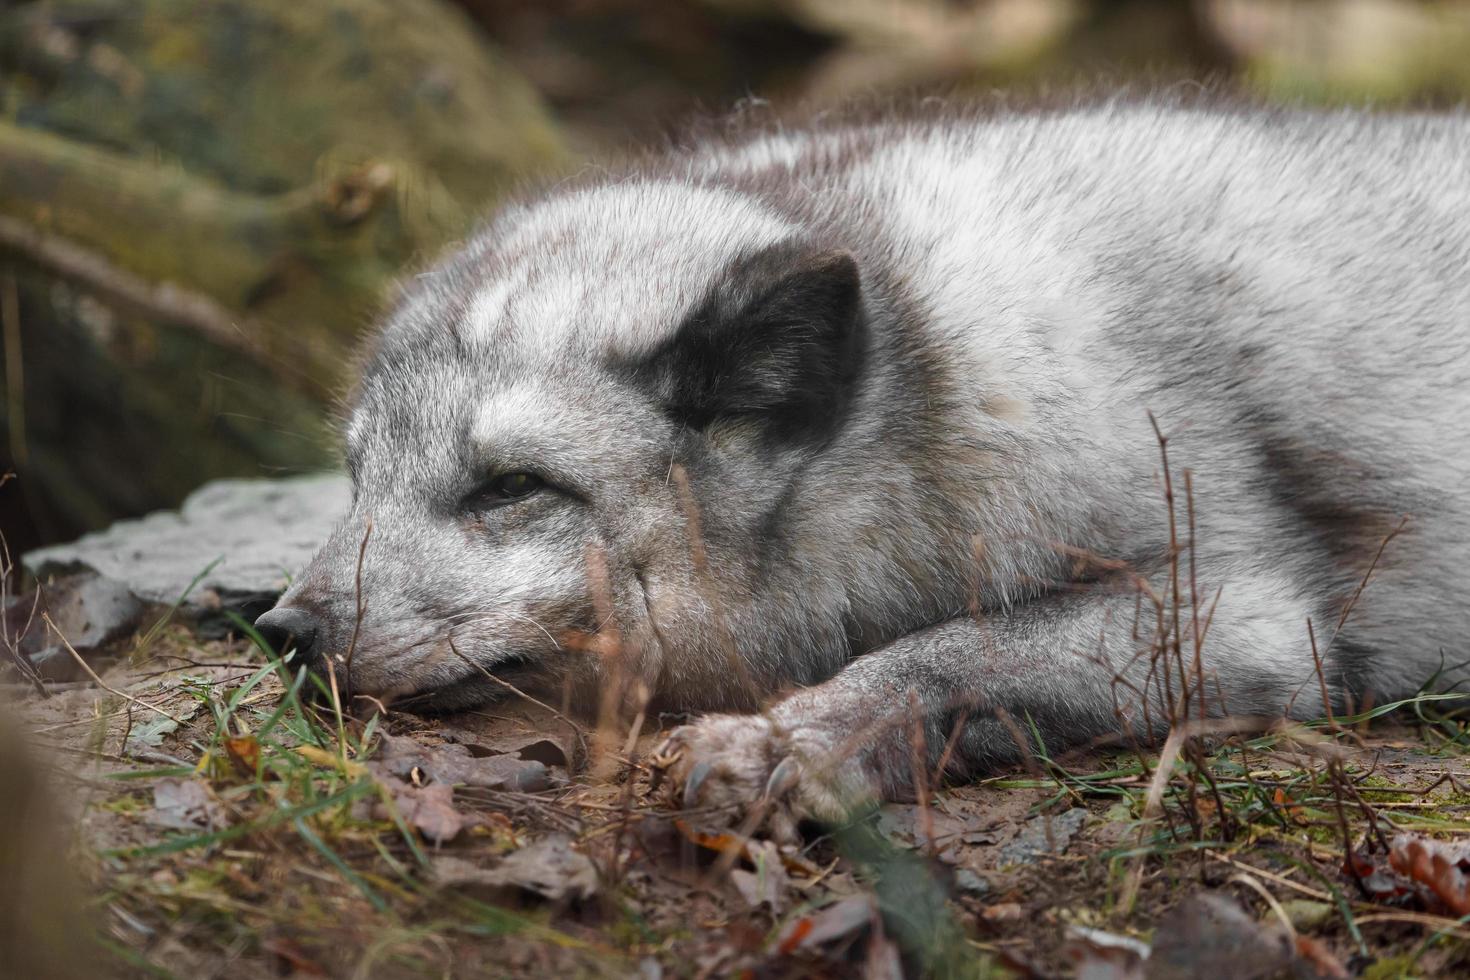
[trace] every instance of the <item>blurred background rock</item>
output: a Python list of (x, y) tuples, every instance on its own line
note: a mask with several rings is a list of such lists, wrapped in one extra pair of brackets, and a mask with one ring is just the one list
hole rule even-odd
[(0, 0), (0, 333), (4, 358), (0, 466), (18, 476), (0, 486), (0, 527), (14, 552), (176, 502), (214, 476), (296, 473), (334, 464), (331, 406), (350, 378), (356, 342), (401, 277), (459, 238), (512, 187), (665, 138), (691, 116), (725, 111), (741, 100), (825, 104), (868, 94), (1013, 90), (1216, 78), (1269, 99), (1410, 104), (1458, 102), (1470, 91), (1470, 3), (1452, 0), (520, 0)]

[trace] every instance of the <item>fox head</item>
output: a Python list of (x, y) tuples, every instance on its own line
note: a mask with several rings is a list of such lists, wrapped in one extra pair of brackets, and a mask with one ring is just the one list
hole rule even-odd
[(829, 667), (766, 656), (740, 639), (743, 621), (766, 615), (765, 632), (801, 632), (835, 664), (846, 641), (840, 612), (804, 613), (800, 627), (780, 621), (810, 600), (790, 595), (791, 576), (821, 577), (791, 530), (792, 508), (822, 508), (821, 496), (799, 492), (805, 476), (849, 418), (864, 369), (870, 311), (857, 259), (747, 196), (717, 188), (648, 180), (576, 190), (506, 211), (466, 248), (412, 283), (376, 337), (351, 403), (343, 441), (354, 493), (350, 513), (275, 608), (256, 623), (266, 638), (333, 672), (353, 692), (423, 710), (455, 710), (503, 695), (507, 686), (573, 691), (583, 705), (605, 697), (618, 681), (688, 710), (748, 704), (780, 683), (813, 679)]

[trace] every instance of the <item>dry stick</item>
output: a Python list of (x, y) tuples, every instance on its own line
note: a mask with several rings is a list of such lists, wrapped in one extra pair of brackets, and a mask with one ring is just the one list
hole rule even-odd
[[(759, 707), (759, 712), (779, 735), (780, 730), (739, 652), (734, 632), (718, 597), (703, 541), (701, 517), (686, 470), (682, 464), (671, 462), (669, 473), (688, 531), (691, 560), (696, 578), (702, 587), (703, 597), (707, 599), (726, 658), (745, 695)], [(751, 808), (741, 829), (742, 836), (752, 833), (774, 804), (775, 800), (761, 799)], [(710, 873), (729, 871), (735, 857), (722, 854)]]
[(368, 694), (357, 693), (353, 695), (353, 700), (368, 700), (375, 706), (377, 713), (386, 718), (388, 714), (388, 707), (383, 701), (376, 697)]
[(457, 650), (451, 638), (447, 640), (448, 647), (454, 655), (479, 672), (489, 680), (505, 688), (515, 695), (545, 710), (568, 725), (576, 736), (584, 756), (588, 753), (587, 741), (581, 728), (570, 717), (545, 703), (526, 693), (507, 681), (495, 675), (483, 666), (473, 661)]
[(610, 876), (614, 883), (621, 882), (624, 870), (619, 859), (627, 829), (631, 819), (635, 778), (632, 770), (637, 764), (634, 754), (637, 740), (646, 717), (646, 711), (651, 695), (646, 685), (639, 681), (639, 706), (624, 746), (623, 755), (629, 769), (621, 794), (619, 819), (612, 849)]
[(623, 756), (628, 759), (632, 758), (641, 729), (646, 720), (646, 710), (651, 697), (646, 685), (640, 681), (639, 686), (639, 703), (637, 711), (629, 729), (629, 733), (623, 748)]
[[(18, 467), (25, 468), (29, 462), (25, 420), (25, 386), (18, 288), (14, 270), (7, 264), (0, 282), (0, 328), (3, 332), (7, 397), (8, 432), (10, 455)], [(6, 560), (7, 574), (9, 570), (9, 557), (7, 548)]]
[[(992, 709), (995, 716), (1007, 730), (1017, 745), (1026, 766), (1038, 781), (1045, 779), (1045, 772), (1037, 761), (1026, 737), (1012, 716), (1004, 707), (997, 705)], [(1056, 853), (1056, 844), (1052, 817), (1048, 814), (1043, 825), (1048, 852)]]
[[(1365, 898), (1370, 897), (1370, 893), (1357, 868), (1357, 862), (1353, 860), (1352, 839), (1343, 804), (1343, 785), (1346, 779), (1341, 767), (1341, 759), (1328, 760), (1327, 769), (1333, 792), (1334, 808), (1342, 841), (1344, 864), (1358, 889)], [(1312, 620), (1309, 616), (1306, 620), (1310, 646), (1324, 710), (1328, 723), (1329, 730), (1336, 731), (1337, 727), (1333, 712), (1322, 659), (1318, 649)]]
[(1335, 901), (1334, 896), (1327, 892), (1312, 888), (1271, 871), (1255, 867), (1226, 855), (1206, 851), (1209, 858), (1272, 881), (1277, 884), (1329, 904)]
[(1464, 920), (1447, 918), (1424, 913), (1399, 911), (1374, 913), (1356, 918), (1356, 922), (1360, 925), (1378, 922), (1397, 922), (1410, 923), (1441, 930), (1446, 934), (1461, 940), (1470, 940), (1470, 930), (1463, 929)]
[(1196, 554), (1196, 525), (1192, 483), (1192, 471), (1186, 468), (1183, 472), (1186, 502), (1188, 532), (1190, 604), (1194, 651), (1194, 666), (1200, 702), (1199, 716), (1202, 721), (1206, 715), (1202, 654), (1203, 636), (1199, 619), (1199, 601)]
[(1334, 716), (1326, 679), (1322, 656), (1319, 652), (1312, 619), (1308, 616), (1306, 623), (1311, 653), (1314, 663), (1314, 670), (1319, 683), (1320, 694), (1329, 729), (1337, 732), (1337, 725)]
[(745, 693), (756, 703), (762, 701), (760, 691), (739, 654), (733, 631), (717, 598), (702, 536), (702, 521), (685, 468), (677, 463), (671, 466), (670, 473), (688, 530), (691, 558), (695, 573), (707, 598), (728, 660)]
[[(1470, 939), (1470, 931), (1463, 930), (1464, 921), (1429, 914), (1404, 911), (1383, 911), (1355, 917), (1356, 924), (1363, 925), (1379, 922), (1404, 922), (1435, 928), (1444, 928), (1448, 933), (1460, 939)], [(1209, 853), (1211, 859), (1242, 869), (1325, 903), (1332, 903), (1336, 900), (1331, 894), (1302, 884), (1270, 871), (1252, 866), (1225, 855)], [(1375, 909), (1385, 909), (1383, 905), (1371, 902), (1358, 904)]]
[[(1256, 729), (1259, 722), (1251, 719), (1222, 718), (1186, 722), (1171, 730), (1163, 746), (1146, 798), (1136, 842), (1142, 844), (1147, 822), (1159, 813), (1170, 773), (1186, 739), (1198, 735), (1217, 733), (1238, 734)], [(1136, 897), (1141, 881), (1143, 861), (1146, 855), (1140, 854), (1135, 860), (1118, 906), (1125, 915), (1129, 912)]]
[[(1187, 675), (1183, 673), (1182, 655), (1179, 640), (1180, 603), (1181, 599), (1179, 578), (1177, 517), (1171, 470), (1167, 448), (1168, 439), (1163, 433), (1153, 413), (1149, 411), (1147, 415), (1158, 441), (1161, 459), (1165, 501), (1168, 513), (1169, 529), (1169, 556), (1170, 590), (1169, 603), (1172, 610), (1172, 627), (1162, 632), (1166, 659), (1170, 638), (1173, 638), (1178, 669), (1180, 670), (1181, 694), (1186, 718), (1188, 711), (1188, 698)], [(1167, 614), (1170, 609), (1161, 609), (1161, 620)]]
[[(1184, 469), (1184, 479), (1188, 527), (1190, 608), (1191, 629), (1193, 634), (1195, 686), (1199, 701), (1198, 719), (1203, 723), (1207, 716), (1206, 687), (1203, 663), (1203, 646), (1209, 622), (1212, 618), (1223, 586), (1219, 587), (1204, 624), (1201, 624), (1196, 559), (1197, 546), (1196, 525), (1191, 470)], [(1214, 800), (1222, 834), (1228, 842), (1234, 839), (1234, 822), (1220, 792), (1217, 781), (1206, 765), (1202, 749), (1196, 745), (1194, 751), (1196, 770), (1204, 780)], [(1221, 716), (1228, 716), (1229, 712), (1217, 673), (1213, 673)], [(1201, 858), (1201, 874), (1204, 862)]]
[(365, 532), (360, 544), (355, 573), (355, 594), (356, 616), (344, 664), (349, 685), (351, 679), (350, 674), (352, 662), (366, 610), (362, 589), (362, 572), (366, 550), (373, 528), (373, 519), (368, 515), (365, 525)]
[(48, 612), (42, 612), (42, 618), (53, 631), (71, 656), (99, 687), (125, 700), (154, 712), (182, 726), (183, 720), (165, 710), (112, 687), (104, 682), (101, 678), (76, 651), (51, 619)]
[(332, 701), (332, 706), (337, 728), (339, 765), (343, 774), (347, 774), (347, 765), (345, 728), (338, 685), (334, 666), (331, 657), (326, 657), (325, 662), (327, 667), (329, 684)]
[[(1146, 728), (1151, 724), (1147, 702), (1147, 678), (1142, 692), (1123, 672), (1136, 663), (1142, 653), (1135, 653), (1122, 670), (1113, 670), (1110, 660), (1106, 657), (1105, 646), (1107, 621), (1099, 633), (1099, 652), (1091, 656), (1081, 654), (1084, 658), (1113, 673), (1110, 682), (1110, 696), (1112, 700), (1112, 712), (1120, 730), (1121, 737), (1133, 751), (1144, 777), (1150, 777), (1151, 771), (1142, 742), (1137, 736), (1131, 715), (1125, 710), (1119, 699), (1118, 690), (1120, 686), (1132, 692), (1142, 706)], [(1132, 637), (1137, 641), (1137, 621), (1140, 606), (1136, 605)], [(1093, 739), (1088, 745), (1089, 750), (1105, 744), (1104, 739)], [(1117, 740), (1119, 736), (1109, 736), (1104, 738)], [(1175, 831), (1170, 819), (1171, 834)]]
[[(13, 637), (10, 632), (8, 622), (0, 616), (0, 635), (7, 652), (19, 673), (42, 698), (51, 697), (46, 684), (28, 658), (20, 649), (21, 642), (33, 625), (41, 596), (41, 591), (38, 587), (34, 592), (30, 610), (25, 623)], [(4, 535), (0, 532), (0, 609), (9, 605), (9, 585), (15, 567)], [(14, 472), (7, 471), (0, 474), (0, 488), (14, 478)]]
[(1357, 602), (1358, 602), (1389, 543), (1404, 531), (1410, 519), (1410, 515), (1403, 515), (1398, 525), (1385, 536), (1378, 548), (1373, 559), (1349, 601), (1345, 606), (1335, 626), (1333, 634), (1329, 639), (1324, 652), (1330, 651)]
[(1266, 903), (1271, 910), (1277, 917), (1290, 940), (1293, 950), (1297, 947), (1298, 936), (1295, 928), (1286, 912), (1277, 899), (1252, 875), (1242, 872), (1231, 877), (1230, 882), (1243, 884), (1255, 891)]
[(619, 707), (623, 703), (627, 681), (627, 659), (621, 631), (618, 627), (605, 550), (595, 543), (590, 543), (586, 549), (584, 561), (586, 565), (593, 609), (598, 625), (595, 640), (596, 655), (613, 665), (608, 682), (603, 684), (592, 746), (593, 758), (589, 759), (589, 766), (595, 777), (604, 780), (612, 779), (616, 768), (617, 722)]
[[(1216, 610), (1217, 610), (1219, 601), (1223, 593), (1223, 584), (1216, 588), (1215, 593), (1201, 629), (1200, 638), (1200, 644), (1207, 643), (1208, 633), (1213, 621)], [(1222, 710), (1226, 707), (1222, 704)]]
[[(133, 706), (129, 703), (125, 710), (125, 724), (123, 733), (119, 742), (118, 752), (119, 756), (126, 756), (126, 751), (128, 740), (130, 739), (133, 726)], [(105, 737), (102, 742), (105, 746)]]
[(1161, 699), (1166, 716), (1164, 720), (1172, 727), (1178, 721), (1172, 680), (1167, 655), (1168, 630), (1167, 625), (1167, 596), (1159, 596), (1150, 589), (1148, 595), (1154, 606), (1154, 636), (1150, 639), (1149, 656), (1149, 678), (1156, 678), (1161, 690)]
[[(1332, 633), (1322, 651), (1324, 657), (1329, 654), (1352, 611), (1363, 594), (1389, 543), (1405, 530), (1410, 519), (1409, 515), (1404, 515), (1396, 526), (1385, 535), (1368, 567), (1339, 616)], [(1294, 705), (1295, 699), (1307, 682), (1305, 680), (1288, 703), (1287, 711)]]
[(185, 289), (173, 282), (153, 283), (115, 264), (103, 253), (6, 216), (0, 216), (0, 251), (14, 251), (51, 272), (131, 310), (171, 324), (187, 327), (226, 349), (246, 354), (258, 362), (266, 360), (259, 343), (251, 339), (267, 335), (257, 321), (245, 319), (204, 293)]
[[(1353, 797), (1359, 808), (1363, 812), (1368, 824), (1369, 830), (1377, 839), (1380, 847), (1385, 854), (1389, 851), (1389, 844), (1379, 824), (1379, 815), (1373, 805), (1364, 798), (1353, 781), (1347, 779), (1344, 771), (1344, 788)], [(1450, 777), (1451, 784), (1454, 785), (1454, 779)]]
[[(50, 698), (48, 686), (27, 656), (20, 649), (21, 641), (29, 631), (39, 604), (40, 590), (37, 588), (25, 626), (12, 638), (6, 628), (4, 638), (4, 646), (17, 671), (34, 691), (44, 698)], [(0, 580), (8, 580), (10, 568), (7, 561), (6, 566), (0, 570)], [(0, 588), (0, 599), (5, 598), (4, 590)]]
[[(1228, 824), (1229, 813), (1213, 775), (1209, 770), (1203, 749), (1198, 741), (1194, 741), (1187, 749), (1190, 755), (1190, 760), (1194, 767), (1195, 775), (1191, 777), (1191, 786), (1195, 779), (1202, 779), (1214, 800), (1216, 811), (1219, 817), (1222, 834), (1228, 841), (1234, 836)], [(1203, 838), (1203, 819), (1200, 823), (1201, 840)]]
[(911, 718), (912, 734), (910, 741), (912, 775), (919, 811), (921, 828), (927, 843), (927, 849), (932, 856), (937, 856), (937, 849), (934, 839), (934, 826), (932, 814), (929, 808), (929, 788), (927, 778), (927, 744), (924, 733), (924, 726), (917, 692), (911, 686), (908, 691), (908, 700)]
[[(1167, 450), (1168, 439), (1163, 433), (1151, 411), (1148, 416), (1158, 441), (1163, 474), (1164, 494), (1169, 520), (1169, 578), (1168, 609), (1170, 620), (1167, 630), (1160, 639), (1165, 678), (1169, 676), (1171, 658), (1179, 680), (1179, 703), (1174, 703), (1171, 695), (1169, 709), (1171, 725), (1180, 720), (1189, 721), (1192, 698), (1191, 682), (1184, 658), (1181, 624), (1180, 546), (1178, 536), (1177, 507), (1172, 478), (1172, 469)], [(1201, 758), (1197, 746), (1185, 745), (1184, 752), (1192, 764), (1186, 783), (1188, 806), (1185, 814), (1197, 839), (1204, 839), (1204, 828), (1199, 806), (1198, 779), (1202, 771)], [(1193, 566), (1193, 531), (1191, 526), (1191, 570)], [(1203, 699), (1202, 678), (1199, 678), (1201, 702)], [(1192, 610), (1192, 616), (1197, 618), (1197, 603)], [(1186, 470), (1185, 479), (1188, 487), (1190, 474)], [(1199, 658), (1199, 650), (1196, 646), (1196, 664)], [(1205, 717), (1201, 703), (1201, 720)], [(1161, 620), (1166, 610), (1160, 609)]]
[[(1152, 819), (1160, 807), (1165, 788), (1186, 733), (1186, 728), (1176, 727), (1170, 731), (1162, 749), (1149, 788), (1139, 826), (1136, 845), (1141, 846), (1148, 821)], [(1124, 889), (1119, 901), (1119, 907), (1124, 915), (1130, 914), (1141, 885), (1144, 855), (1140, 855), (1135, 860), (1125, 881)]]
[(1277, 807), (1275, 802), (1253, 775), (1253, 768), (1248, 753), (1248, 739), (1241, 739), (1239, 744), (1243, 777), (1256, 796), (1270, 813), (1278, 822), (1283, 830), (1289, 829), (1290, 823), (1285, 815)]
[(971, 708), (964, 708), (959, 714), (935, 766), (931, 780), (933, 785), (939, 785), (943, 782), (945, 773), (953, 753), (958, 746), (958, 741), (962, 736), (972, 714)]
[[(1171, 736), (1181, 723), (1177, 708), (1178, 702), (1174, 699), (1170, 668), (1168, 662), (1168, 636), (1161, 632), (1156, 634), (1150, 649), (1150, 676), (1162, 677), (1164, 706), (1170, 726)], [(1196, 819), (1197, 815), (1193, 808), (1184, 808), (1184, 817), (1189, 823), (1192, 831), (1197, 838), (1202, 836)], [(1166, 808), (1162, 810), (1173, 840), (1179, 840), (1179, 831), (1171, 811)], [(1160, 631), (1165, 629), (1165, 605), (1162, 597), (1154, 597)], [(1170, 777), (1174, 760), (1170, 759)], [(1160, 771), (1156, 767), (1155, 776)], [(1167, 777), (1163, 786), (1167, 787)], [(1162, 765), (1162, 757), (1158, 765)], [(1182, 721), (1187, 723), (1187, 717)]]
[[(1141, 705), (1145, 731), (1152, 731), (1147, 691), (1148, 681), (1145, 677), (1145, 688), (1141, 690), (1123, 674), (1136, 663), (1142, 653), (1135, 653), (1122, 670), (1114, 670), (1106, 654), (1106, 633), (1107, 621), (1099, 631), (1099, 649), (1097, 654), (1089, 658), (1092, 662), (1112, 672), (1110, 684), (1110, 696), (1112, 700), (1113, 715), (1139, 763), (1143, 776), (1148, 777), (1151, 771), (1141, 740), (1137, 737), (1131, 715), (1123, 709), (1118, 696), (1118, 689), (1121, 685), (1131, 691)], [(1134, 644), (1138, 642), (1138, 620), (1141, 614), (1142, 593), (1136, 593), (1135, 615), (1131, 634)]]
[[(1125, 680), (1127, 684), (1138, 696), (1143, 718), (1143, 725), (1146, 738), (1152, 738), (1154, 730), (1152, 722), (1149, 692), (1152, 670), (1145, 673), (1143, 690), (1139, 691), (1137, 686)], [(1135, 588), (1135, 602), (1134, 617), (1131, 629), (1131, 640), (1135, 651), (1139, 651), (1141, 640), (1140, 627), (1143, 611), (1144, 590), (1140, 588)], [(1136, 652), (1124, 667), (1114, 675), (1115, 680), (1122, 678), (1124, 673), (1135, 664), (1141, 654)], [(1149, 774), (1150, 767), (1140, 751), (1139, 758), (1145, 775)], [(1116, 707), (1116, 686), (1113, 692)]]

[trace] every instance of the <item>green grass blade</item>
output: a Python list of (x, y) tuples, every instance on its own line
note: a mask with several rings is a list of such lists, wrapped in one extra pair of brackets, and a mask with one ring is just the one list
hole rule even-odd
[(277, 811), (260, 820), (201, 835), (177, 838), (155, 845), (113, 849), (101, 852), (104, 857), (136, 858), (162, 855), (220, 843), (234, 839), (347, 803), (373, 790), (377, 784), (370, 778), (364, 778), (340, 791), (327, 797), (296, 807)]
[(389, 906), (360, 876), (349, 867), (337, 853), (333, 850), (314, 832), (310, 829), (302, 817), (297, 817), (293, 822), (298, 834), (316, 850), (345, 878), (355, 886), (378, 912), (385, 914), (389, 913)]

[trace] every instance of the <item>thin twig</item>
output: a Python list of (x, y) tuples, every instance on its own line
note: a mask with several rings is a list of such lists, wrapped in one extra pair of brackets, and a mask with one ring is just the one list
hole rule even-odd
[(1231, 877), (1232, 882), (1243, 884), (1255, 891), (1265, 902), (1277, 917), (1290, 940), (1294, 949), (1297, 943), (1297, 932), (1289, 917), (1280, 903), (1257, 879), (1246, 873), (1239, 873)]
[(910, 687), (908, 691), (908, 702), (911, 716), (912, 734), (910, 741), (912, 774), (920, 819), (920, 827), (926, 841), (926, 848), (932, 856), (938, 854), (934, 840), (934, 829), (933, 816), (929, 806), (929, 787), (927, 778), (927, 747), (924, 731), (924, 723), (916, 690)]
[(356, 615), (347, 653), (344, 662), (347, 684), (351, 682), (351, 667), (361, 628), (365, 616), (366, 606), (363, 598), (362, 581), (362, 573), (366, 549), (373, 530), (373, 521), (370, 515), (366, 520), (365, 531), (360, 544), (355, 573), (355, 597)]
[(479, 664), (471, 660), (459, 651), (451, 639), (447, 641), (449, 648), (454, 655), (479, 672), (489, 680), (503, 687), (515, 695), (547, 711), (568, 725), (576, 736), (582, 752), (583, 758), (587, 758), (587, 742), (581, 727), (569, 717), (546, 703), (528, 694), (504, 679), (498, 677)]
[(66, 650), (99, 687), (125, 700), (154, 712), (182, 726), (183, 720), (165, 710), (110, 686), (93, 670), (73, 647), (51, 619), (48, 612), (42, 612), (42, 618), (56, 635)]

